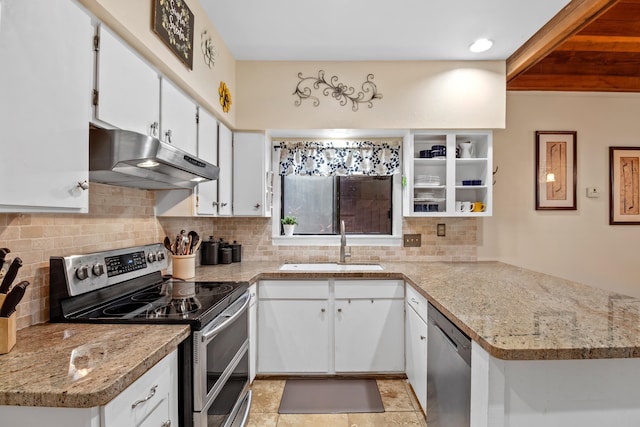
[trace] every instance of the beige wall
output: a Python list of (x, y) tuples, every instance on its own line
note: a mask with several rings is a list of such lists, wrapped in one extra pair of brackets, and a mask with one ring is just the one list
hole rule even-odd
[[(640, 259), (638, 249), (640, 238), (640, 225), (609, 225), (609, 146), (640, 146), (640, 94), (519, 93), (510, 91), (507, 96), (507, 128), (494, 132), (494, 165), (499, 167), (494, 188), (494, 217), (482, 219), (479, 225), (478, 259), (495, 259), (519, 266), (574, 280), (598, 287), (640, 297)], [(534, 195), (535, 130), (577, 130), (578, 179), (577, 184), (577, 211), (536, 211)], [(602, 193), (598, 199), (586, 198), (586, 186), (597, 186)]]
[[(236, 63), (225, 44), (208, 18), (198, 0), (184, 0), (194, 15), (193, 69), (189, 70), (152, 30), (152, 20), (153, 0), (78, 0), (95, 16), (114, 30), (152, 64), (184, 90), (200, 104), (229, 126), (234, 128), (236, 117)], [(218, 55), (214, 66), (210, 68), (205, 64), (201, 49), (202, 33), (204, 29), (213, 37), (213, 42), (217, 49)], [(218, 87), (221, 81), (225, 81), (231, 93), (233, 103), (229, 113), (224, 113), (219, 103)]]
[[(503, 128), (505, 119), (505, 61), (485, 61), (451, 62), (443, 61), (387, 62), (267, 62), (237, 61), (238, 97), (237, 128), (249, 130), (272, 129), (308, 129), (361, 128), (367, 129), (474, 128)], [(374, 75), (373, 81), (382, 97), (373, 101), (373, 108), (361, 103), (357, 112), (352, 111), (351, 102), (344, 106), (331, 96), (324, 96), (321, 90), (327, 86), (322, 84), (316, 90), (312, 88), (312, 95), (319, 99), (319, 105), (315, 108), (311, 99), (303, 100), (299, 107), (293, 103), (300, 98), (293, 94), (299, 82), (298, 73), (302, 73), (303, 77), (317, 77), (319, 70), (324, 70), (327, 82), (334, 76), (338, 77), (337, 82), (353, 87), (356, 94), (362, 90), (361, 86), (369, 73)]]

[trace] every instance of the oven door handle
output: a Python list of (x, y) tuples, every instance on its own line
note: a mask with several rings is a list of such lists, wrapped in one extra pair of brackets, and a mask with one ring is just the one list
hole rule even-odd
[(226, 320), (222, 323), (202, 332), (201, 337), (203, 343), (211, 339), (221, 331), (227, 327), (237, 319), (247, 308), (249, 304), (250, 299), (250, 295), (248, 291), (238, 298), (238, 300), (234, 304), (239, 303), (237, 302), (242, 301), (242, 305), (234, 313), (230, 314), (223, 312), (222, 317), (226, 317)]

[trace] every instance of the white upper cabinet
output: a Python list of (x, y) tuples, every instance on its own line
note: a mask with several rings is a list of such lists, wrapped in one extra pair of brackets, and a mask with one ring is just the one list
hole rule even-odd
[(493, 184), (492, 163), (492, 133), (488, 131), (415, 131), (404, 141), (404, 162), (406, 186), (404, 194), (403, 212), (405, 216), (492, 216), (492, 188)]
[(88, 212), (88, 192), (78, 185), (88, 180), (88, 127), (91, 117), (90, 107), (93, 67), (93, 30), (90, 16), (74, 2), (66, 0), (2, 0), (0, 4), (0, 119), (2, 155), (0, 202), (0, 212)]
[(232, 216), (232, 190), (233, 186), (232, 182), (233, 176), (233, 134), (227, 127), (220, 123), (218, 129), (218, 165), (220, 169), (218, 183), (218, 215), (223, 216)]
[(270, 151), (264, 133), (236, 132), (233, 136), (233, 216), (271, 216), (271, 188), (272, 174), (270, 169), (271, 161)]
[[(199, 109), (198, 139), (198, 156), (202, 159), (213, 164), (218, 165), (218, 123), (214, 116), (203, 109)], [(218, 199), (218, 181), (200, 182), (196, 188), (197, 195), (196, 212), (199, 215), (216, 215), (218, 211), (217, 203)]]
[(161, 126), (160, 139), (165, 142), (169, 143), (180, 149), (192, 154), (197, 153), (197, 138), (198, 134), (197, 113), (197, 105), (187, 96), (166, 79), (162, 77), (161, 82), (160, 122)]
[(158, 73), (149, 65), (132, 49), (105, 27), (101, 25), (98, 30), (99, 38), (99, 45), (97, 55), (97, 71), (95, 84), (97, 103), (95, 107), (95, 119), (116, 128), (133, 131), (159, 137), (160, 93), (160, 79)]

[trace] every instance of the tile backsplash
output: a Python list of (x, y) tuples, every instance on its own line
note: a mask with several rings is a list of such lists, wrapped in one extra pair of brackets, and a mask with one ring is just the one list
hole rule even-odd
[[(180, 218), (156, 217), (154, 212), (155, 192), (91, 183), (88, 214), (0, 214), (0, 247), (11, 248), (8, 260), (18, 255), (24, 263), (16, 280), (27, 280), (31, 283), (23, 300), (18, 307), (18, 328), (49, 321), (49, 257), (84, 253), (161, 242), (165, 235), (173, 236), (182, 229), (197, 231), (205, 240), (209, 235), (242, 244), (242, 261), (336, 261), (338, 256), (338, 248), (334, 246), (271, 246), (271, 218)], [(423, 246), (416, 248), (374, 246), (357, 246), (352, 248), (352, 262), (396, 261), (476, 261), (477, 220), (472, 218), (404, 218), (402, 232), (421, 234)], [(446, 223), (446, 237), (436, 237), (436, 223)]]

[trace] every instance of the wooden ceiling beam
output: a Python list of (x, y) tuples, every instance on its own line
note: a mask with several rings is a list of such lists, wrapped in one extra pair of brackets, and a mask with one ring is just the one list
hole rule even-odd
[(594, 75), (580, 75), (582, 76), (557, 74), (549, 75), (539, 74), (533, 75), (525, 74), (507, 85), (507, 90), (514, 91), (569, 91), (608, 92), (640, 92), (640, 80), (636, 77)]
[(564, 8), (506, 60), (506, 72), (507, 82), (509, 82), (522, 74), (555, 49), (565, 40), (579, 31), (620, 0), (571, 0), (569, 4)]

